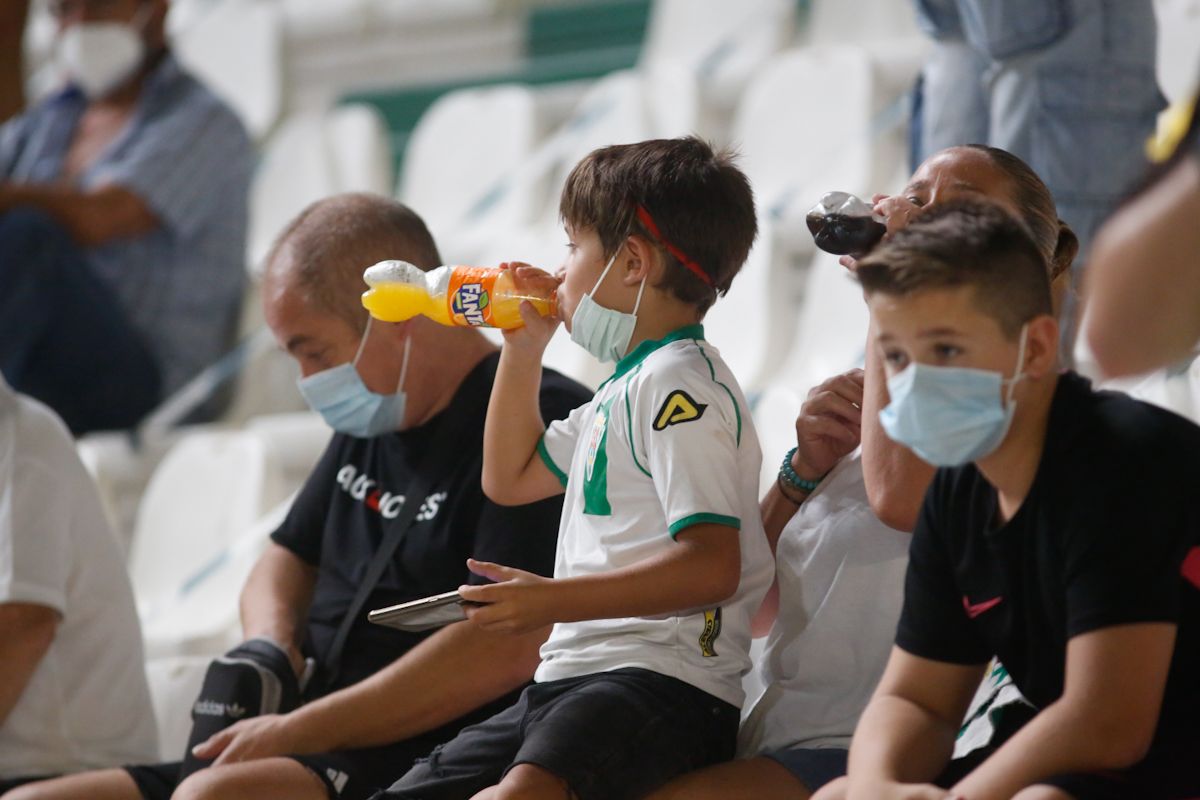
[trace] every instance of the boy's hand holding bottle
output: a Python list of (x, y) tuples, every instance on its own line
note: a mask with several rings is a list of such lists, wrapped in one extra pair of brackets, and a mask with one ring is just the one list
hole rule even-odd
[[(544, 351), (561, 321), (555, 303), (554, 314), (544, 315), (527, 299), (519, 304), (519, 311), (523, 326), (503, 329), (506, 348), (534, 359), (540, 363)], [(534, 296), (552, 296), (562, 282), (561, 278), (522, 262), (505, 262), (499, 268), (509, 275), (518, 294), (526, 294)]]

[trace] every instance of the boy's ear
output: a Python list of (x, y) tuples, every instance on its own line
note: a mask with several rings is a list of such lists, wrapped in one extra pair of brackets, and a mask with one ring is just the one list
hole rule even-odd
[(630, 235), (626, 241), (626, 257), (621, 261), (624, 268), (622, 280), (625, 286), (636, 286), (646, 279), (652, 284), (656, 282), (653, 274), (661, 259), (658, 249), (642, 236)]
[(1060, 333), (1058, 324), (1055, 318), (1049, 315), (1041, 315), (1030, 321), (1028, 325), (1024, 371), (1030, 378), (1039, 379), (1057, 370), (1058, 366), (1058, 354)]

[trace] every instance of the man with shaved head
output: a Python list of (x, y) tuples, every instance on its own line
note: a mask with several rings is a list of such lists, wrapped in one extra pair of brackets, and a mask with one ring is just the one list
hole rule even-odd
[[(558, 499), (504, 508), (485, 499), (480, 485), (482, 428), (499, 352), (473, 329), (442, 327), (422, 317), (397, 324), (369, 320), (359, 301), (364, 267), (394, 257), (428, 268), (441, 264), (436, 246), (420, 217), (389, 198), (343, 194), (311, 205), (282, 233), (268, 259), (263, 288), (264, 313), (277, 341), (301, 366), (300, 392), (335, 430), (333, 439), (242, 589), (241, 614), (245, 639), (267, 640), (286, 652), (298, 676), (308, 656), (318, 666), (304, 704), (291, 713), (246, 718), (199, 745), (192, 755), (213, 764), (180, 781), (179, 763), (89, 773), (26, 786), (4, 800), (39, 798), (313, 798), (362, 798), (387, 785), (460, 729), (509, 705), (533, 673), (547, 629), (520, 636), (494, 634), (460, 621), (432, 632), (409, 633), (369, 624), (361, 613), (350, 628), (336, 669), (333, 640), (377, 551), (407, 502), (420, 502), (420, 509), (363, 607), (376, 608), (452, 590), (479, 579), (467, 572), (466, 558), (509, 563), (550, 576), (561, 507)], [(562, 417), (589, 397), (583, 387), (547, 370), (539, 403), (547, 421)], [(443, 425), (454, 429), (455, 453), (421, 499), (403, 496), (437, 440), (445, 442)]]

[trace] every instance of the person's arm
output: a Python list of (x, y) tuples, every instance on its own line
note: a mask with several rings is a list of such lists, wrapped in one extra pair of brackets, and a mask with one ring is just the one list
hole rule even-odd
[(1110, 377), (1143, 373), (1187, 357), (1200, 338), (1200, 228), (1200, 156), (1185, 157), (1156, 184), (1113, 216), (1098, 233), (1089, 261), (1085, 287), (1087, 340), (1102, 371)]
[[(859, 445), (863, 396), (863, 371), (855, 369), (829, 379), (811, 390), (797, 418), (795, 426), (797, 446), (790, 464), (802, 480), (819, 481), (843, 458)], [(807, 498), (809, 493), (776, 480), (760, 502), (761, 517), (772, 555), (776, 554), (779, 538), (784, 528)], [(775, 579), (751, 623), (752, 635), (758, 637), (766, 635), (773, 624), (779, 609), (778, 583)]]
[[(495, 376), (485, 422), (482, 483), (485, 494), (497, 504), (520, 505), (537, 501), (562, 493), (564, 485), (539, 454), (538, 447), (545, 432), (539, 401), (543, 354), (559, 323), (559, 319), (539, 316), (530, 303), (524, 302), (520, 308), (525, 327), (504, 332), (505, 342)], [(554, 278), (531, 267), (517, 264), (512, 268), (518, 281), (558, 286)]]
[(1142, 623), (1105, 628), (1074, 637), (1068, 643), (1064, 692), (1061, 697), (1038, 714), (994, 754), (953, 788), (953, 792), (973, 800), (999, 800), (1013, 796), (1021, 789), (1057, 774), (1125, 769), (1145, 757), (1154, 736), (1175, 642), (1176, 626), (1168, 623)]
[(264, 637), (273, 641), (287, 652), (297, 673), (302, 672), (304, 660), (300, 652), (306, 618), (316, 580), (316, 569), (287, 548), (272, 541), (255, 564), (242, 591), (240, 605), (243, 633), (246, 638)]
[(559, 579), (551, 579), (489, 562), (468, 561), (472, 571), (499, 583), (459, 588), (464, 600), (485, 605), (466, 609), (472, 622), (486, 629), (506, 633), (521, 633), (537, 630), (551, 623), (666, 614), (682, 609), (718, 606), (737, 591), (741, 573), (739, 531), (724, 525), (703, 522), (683, 529), (677, 533), (674, 547), (626, 567), (602, 573)]
[(135, 193), (116, 185), (84, 190), (40, 184), (9, 183), (0, 183), (0, 214), (16, 208), (27, 207), (44, 211), (63, 225), (77, 244), (86, 247), (101, 245), (115, 239), (137, 236), (150, 232), (160, 225), (158, 218), (146, 203)]
[(6, 719), (19, 700), (29, 680), (52, 643), (59, 621), (59, 612), (46, 606), (22, 602), (0, 602), (0, 664), (4, 665), (4, 680), (0, 681), (0, 728), (4, 725)]
[(860, 718), (850, 748), (848, 768), (850, 800), (873, 800), (889, 796), (904, 784), (926, 784), (935, 779), (949, 760), (962, 719), (983, 676), (985, 665), (961, 665), (920, 658), (895, 646), (877, 690)]
[(886, 374), (881, 356), (874, 342), (874, 322), (868, 332), (865, 356), (864, 395), (862, 406), (862, 455), (865, 487), (872, 510), (885, 525), (897, 530), (910, 532), (915, 528), (923, 500), (935, 470), (906, 447), (890, 440), (879, 420), (879, 413), (889, 402)]
[(23, 58), (24, 52), (22, 45), (31, 0), (8, 0), (0, 5), (0, 122), (17, 115), (25, 107)]
[(353, 685), (313, 701), (288, 714), (266, 716), (243, 721), (213, 736), (196, 750), (196, 755), (218, 765), (292, 753), (305, 754), (378, 746), (405, 739), (430, 731), (514, 690), (530, 680), (539, 661), (539, 648), (549, 634), (549, 627), (516, 636), (497, 634), (462, 621), (437, 631), (383, 670)]

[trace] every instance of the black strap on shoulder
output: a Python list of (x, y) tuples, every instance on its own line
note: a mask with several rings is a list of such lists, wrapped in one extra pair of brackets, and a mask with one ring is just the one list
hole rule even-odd
[(475, 426), (468, 423), (457, 413), (460, 403), (453, 401), (443, 414), (430, 440), (429, 446), (405, 492), (405, 501), (396, 517), (391, 523), (334, 637), (322, 671), (323, 679), (320, 683), (324, 691), (328, 691), (336, 679), (341, 668), (341, 660), (348, 636), (370, 595), (378, 583), (400, 543), (434, 484), (450, 470), (459, 452), (461, 441)]

